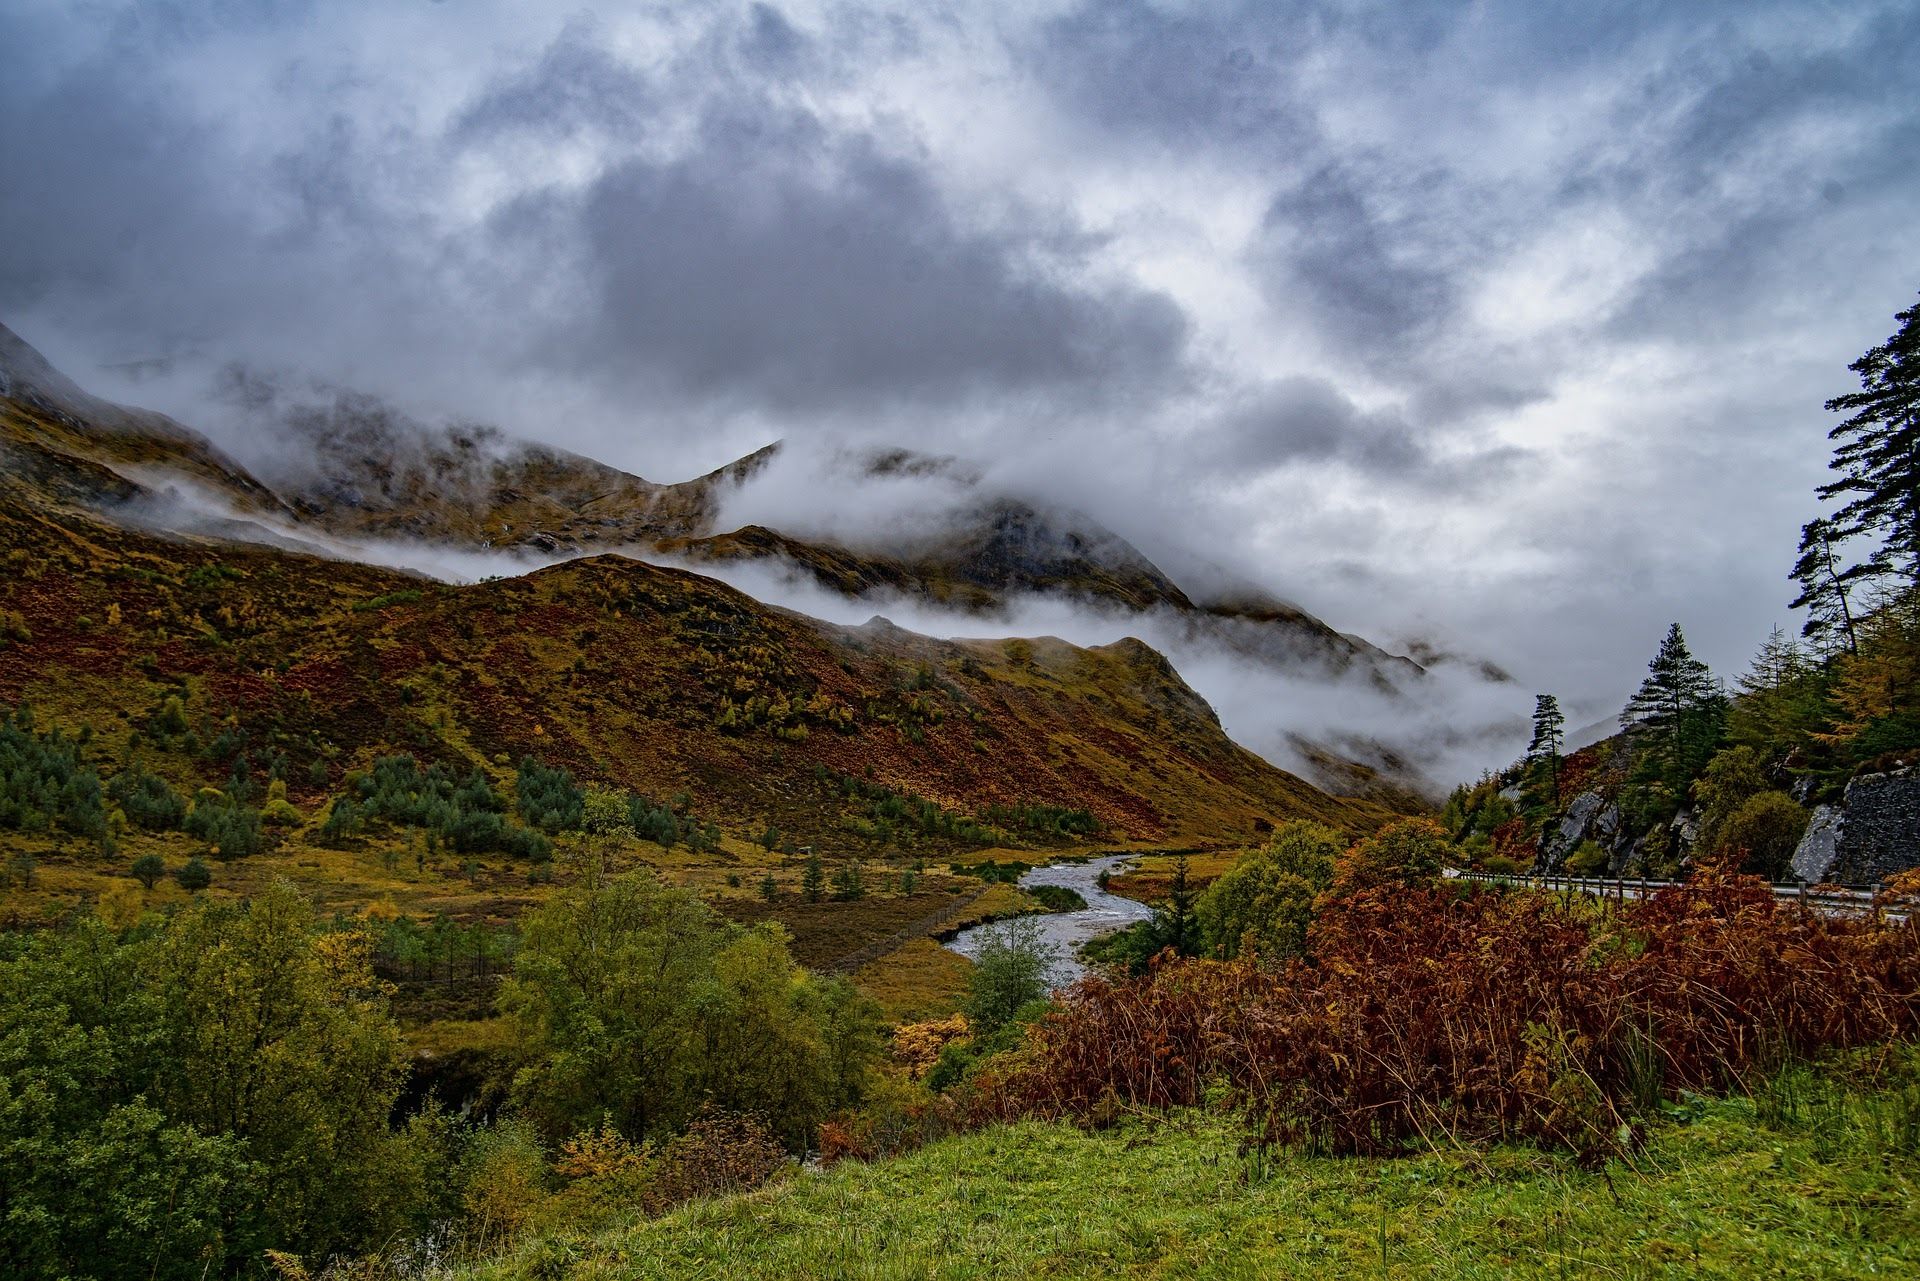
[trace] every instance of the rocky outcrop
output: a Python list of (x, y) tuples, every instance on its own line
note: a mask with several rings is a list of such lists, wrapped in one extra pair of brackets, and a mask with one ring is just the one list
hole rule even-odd
[(1540, 840), (1536, 871), (1551, 872), (1560, 870), (1569, 855), (1586, 840), (1591, 839), (1610, 850), (1620, 834), (1622, 818), (1618, 807), (1597, 792), (1587, 791), (1575, 797), (1556, 825), (1548, 829)]
[[(1849, 783), (1843, 796), (1844, 826), (1837, 843), (1837, 853), (1826, 879), (1846, 884), (1873, 884), (1900, 872), (1920, 867), (1920, 774), (1909, 767), (1885, 773), (1861, 775)], [(1800, 855), (1795, 855), (1796, 875)]]
[(1840, 847), (1846, 820), (1844, 808), (1820, 804), (1814, 811), (1805, 833), (1790, 862), (1792, 874), (1796, 879), (1809, 884), (1818, 884), (1830, 881), (1832, 871), (1840, 856)]

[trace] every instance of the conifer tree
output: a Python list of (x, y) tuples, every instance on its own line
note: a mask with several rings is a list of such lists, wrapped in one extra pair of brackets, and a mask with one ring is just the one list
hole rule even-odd
[(1649, 663), (1649, 675), (1621, 714), (1620, 722), (1630, 736), (1641, 743), (1647, 759), (1668, 782), (1676, 786), (1692, 776), (1713, 752), (1724, 727), (1727, 700), (1714, 681), (1706, 664), (1691, 656), (1678, 623), (1671, 625), (1656, 656)]
[(1559, 768), (1563, 743), (1564, 716), (1553, 694), (1536, 695), (1536, 704), (1533, 716), (1533, 735), (1526, 753), (1529, 761), (1546, 764), (1551, 781), (1554, 804), (1559, 802)]
[(825, 884), (825, 877), (821, 859), (817, 852), (810, 852), (803, 871), (802, 882), (803, 894), (808, 902), (815, 903), (820, 901)]
[(1851, 596), (1858, 587), (1887, 571), (1885, 559), (1876, 555), (1857, 565), (1845, 566), (1836, 551), (1837, 536), (1835, 523), (1822, 516), (1804, 524), (1797, 559), (1790, 576), (1802, 589), (1789, 607), (1809, 611), (1801, 634), (1830, 648), (1839, 643), (1849, 654), (1858, 654), (1856, 618)]
[(1849, 497), (1831, 521), (1836, 541), (1863, 535), (1879, 539), (1886, 555), (1882, 568), (1895, 567), (1912, 582), (1920, 583), (1920, 308), (1919, 304), (1895, 315), (1900, 330), (1849, 366), (1860, 378), (1862, 390), (1828, 400), (1826, 410), (1850, 415), (1828, 434), (1837, 443), (1829, 466), (1841, 478), (1819, 488), (1821, 498)]

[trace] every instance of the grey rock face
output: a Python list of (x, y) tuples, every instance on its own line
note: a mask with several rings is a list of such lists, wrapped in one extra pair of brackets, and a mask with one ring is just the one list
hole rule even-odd
[(1839, 857), (1841, 841), (1846, 821), (1846, 812), (1837, 806), (1819, 805), (1814, 811), (1806, 831), (1791, 860), (1792, 873), (1798, 880), (1811, 884), (1826, 882), (1835, 863)]
[(1537, 869), (1543, 872), (1557, 871), (1573, 851), (1585, 840), (1592, 839), (1604, 846), (1610, 846), (1620, 833), (1621, 816), (1617, 806), (1609, 802), (1597, 792), (1590, 791), (1579, 794), (1568, 806), (1558, 825), (1547, 832), (1541, 840)]
[(1845, 825), (1838, 844), (1838, 854), (1829, 872), (1830, 878), (1848, 884), (1871, 884), (1920, 865), (1920, 777), (1909, 768), (1893, 772), (1856, 777), (1844, 793)]

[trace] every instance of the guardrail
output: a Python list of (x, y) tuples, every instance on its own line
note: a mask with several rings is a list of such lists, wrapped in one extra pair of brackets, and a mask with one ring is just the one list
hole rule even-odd
[[(1680, 886), (1683, 882), (1620, 877), (1596, 878), (1555, 875), (1504, 874), (1446, 868), (1447, 877), (1520, 888), (1563, 891), (1619, 901), (1644, 898), (1665, 889)], [(1875, 901), (1879, 887), (1813, 887), (1803, 883), (1772, 885), (1772, 891), (1778, 900), (1795, 903), (1827, 915), (1873, 915), (1876, 911)], [(1888, 920), (1903, 921), (1907, 916), (1902, 909), (1881, 912)]]

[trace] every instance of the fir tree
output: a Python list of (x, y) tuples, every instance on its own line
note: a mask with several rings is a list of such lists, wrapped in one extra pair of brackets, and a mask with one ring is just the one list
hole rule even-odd
[(1559, 767), (1563, 742), (1564, 716), (1553, 694), (1536, 695), (1536, 704), (1533, 716), (1533, 734), (1527, 750), (1528, 761), (1545, 765), (1551, 781), (1553, 799), (1556, 805), (1559, 800)]
[(1861, 378), (1861, 390), (1829, 400), (1825, 409), (1850, 416), (1828, 433), (1837, 443), (1829, 466), (1841, 478), (1819, 488), (1821, 498), (1849, 497), (1832, 519), (1835, 541), (1861, 536), (1878, 538), (1887, 557), (1884, 568), (1894, 561), (1910, 581), (1920, 582), (1920, 305), (1896, 314), (1900, 328), (1886, 343), (1872, 348), (1848, 367)]
[(1177, 954), (1184, 956), (1197, 955), (1200, 950), (1200, 932), (1195, 910), (1197, 895), (1190, 885), (1188, 856), (1183, 852), (1177, 856), (1167, 905), (1157, 921), (1160, 945), (1173, 948)]
[(825, 884), (825, 875), (820, 857), (817, 852), (810, 852), (803, 872), (802, 881), (803, 895), (809, 903), (816, 903), (820, 901)]
[(1799, 594), (1790, 604), (1790, 608), (1808, 610), (1802, 635), (1832, 647), (1835, 642), (1843, 644), (1848, 654), (1858, 654), (1856, 618), (1851, 595), (1858, 587), (1885, 572), (1885, 559), (1876, 556), (1854, 566), (1845, 566), (1836, 552), (1836, 524), (1825, 518), (1817, 518), (1804, 524), (1799, 548), (1800, 554), (1790, 575), (1802, 588)]
[(1620, 724), (1642, 747), (1646, 761), (1671, 785), (1677, 787), (1696, 773), (1713, 751), (1723, 731), (1727, 700), (1712, 678), (1708, 666), (1691, 655), (1678, 623), (1671, 625), (1656, 656), (1649, 662), (1649, 675), (1621, 714)]

